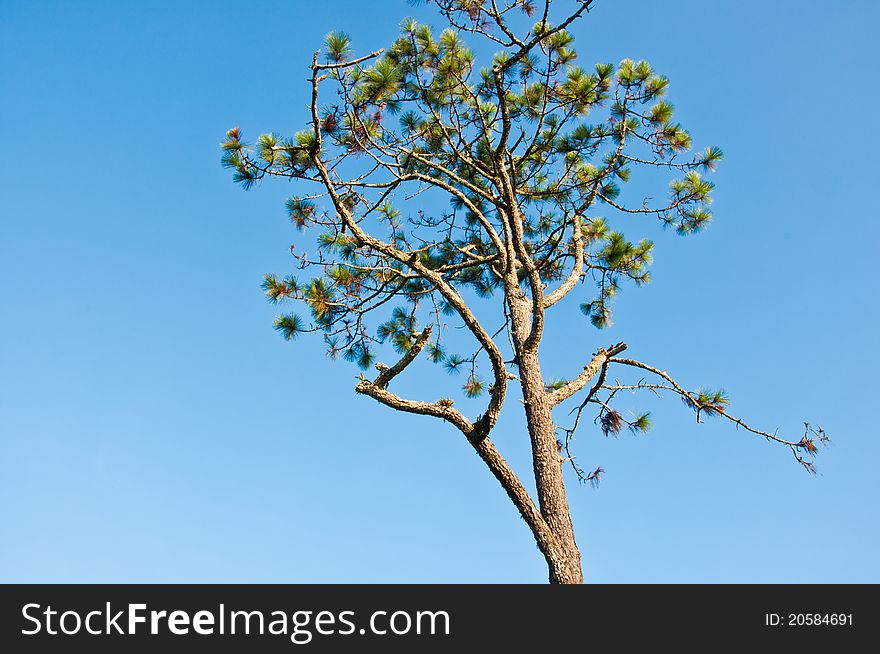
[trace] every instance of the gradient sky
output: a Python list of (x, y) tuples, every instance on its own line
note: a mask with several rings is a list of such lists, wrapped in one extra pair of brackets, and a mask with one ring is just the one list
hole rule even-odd
[[(220, 167), (218, 146), (226, 129), (240, 123), (248, 134), (301, 129), (306, 120), (307, 66), (324, 33), (344, 27), (362, 52), (388, 44), (405, 14), (437, 20), (429, 6), (412, 10), (403, 0), (372, 2), (64, 2), (0, 0), (0, 122), (5, 150), (0, 186), (0, 582), (542, 582), (546, 566), (513, 506), (456, 431), (431, 419), (396, 414), (353, 392), (357, 370), (348, 363), (329, 364), (316, 338), (286, 344), (270, 327), (275, 311), (258, 289), (264, 272), (286, 270), (292, 231), (282, 212), (288, 184), (265, 184), (245, 194)], [(823, 425), (833, 439), (812, 478), (781, 448), (712, 420), (700, 426), (675, 398), (650, 404), (656, 426), (649, 435), (605, 439), (597, 429), (581, 431), (578, 451), (584, 466), (604, 466), (608, 476), (596, 491), (569, 478), (569, 495), (589, 582), (880, 582), (878, 508), (880, 436), (875, 425), (878, 317), (876, 282), (878, 135), (871, 118), (880, 99), (874, 73), (879, 5), (868, 0), (743, 2), (597, 0), (594, 11), (574, 29), (583, 63), (645, 57), (672, 80), (669, 98), (699, 145), (718, 144), (728, 155), (716, 176), (716, 222), (698, 238), (657, 235), (653, 284), (621, 293), (613, 329), (597, 333), (576, 310), (559, 314), (543, 348), (547, 377), (571, 374), (599, 346), (626, 339), (632, 355), (672, 372), (688, 387), (723, 385), (747, 421), (799, 439), (804, 419)], [(529, 477), (527, 440), (513, 391), (495, 440), (517, 470)], [(415, 396), (437, 373), (426, 367), (399, 387)]]

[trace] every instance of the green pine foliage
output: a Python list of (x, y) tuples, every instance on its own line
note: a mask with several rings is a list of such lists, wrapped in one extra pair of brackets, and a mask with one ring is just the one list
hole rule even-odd
[(480, 397), (486, 390), (484, 380), (472, 375), (463, 386), (462, 389), (466, 397), (472, 399)]
[(336, 63), (344, 61), (351, 53), (351, 44), (349, 35), (344, 32), (336, 31), (328, 34), (325, 38), (325, 43), (327, 50), (326, 56), (328, 61)]
[(700, 389), (696, 393), (682, 397), (684, 403), (688, 406), (696, 411), (699, 415), (716, 416), (725, 411), (730, 403), (730, 399), (727, 393), (722, 389), (713, 390), (707, 389)]
[(298, 334), (304, 330), (303, 322), (296, 314), (286, 314), (278, 316), (275, 320), (274, 327), (288, 341), (295, 339)]
[(634, 433), (644, 433), (650, 430), (652, 426), (651, 413), (647, 412), (636, 417), (629, 425), (630, 430)]

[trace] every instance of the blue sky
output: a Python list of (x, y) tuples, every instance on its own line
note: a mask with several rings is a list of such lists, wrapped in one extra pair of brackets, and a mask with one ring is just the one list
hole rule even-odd
[[(0, 2), (0, 113), (5, 151), (0, 186), (0, 582), (542, 582), (545, 564), (513, 507), (455, 431), (428, 419), (398, 415), (352, 392), (357, 371), (347, 363), (329, 364), (316, 338), (287, 344), (270, 328), (275, 311), (258, 289), (264, 272), (286, 270), (292, 233), (282, 213), (287, 184), (268, 184), (245, 194), (220, 169), (218, 144), (227, 128), (240, 123), (248, 133), (300, 130), (306, 119), (306, 66), (325, 32), (343, 27), (363, 52), (389, 43), (400, 17), (413, 14), (439, 22), (429, 8), (412, 9), (402, 0), (368, 3), (343, 0), (319, 7), (305, 2)], [(613, 329), (596, 333), (577, 312), (559, 313), (543, 349), (546, 376), (565, 376), (578, 366), (562, 346), (576, 333), (584, 361), (599, 346), (626, 339), (632, 354), (673, 373), (689, 387), (723, 385), (749, 422), (799, 437), (803, 419), (823, 425), (834, 440), (817, 461), (820, 477), (805, 474), (787, 451), (713, 420), (699, 426), (676, 399), (650, 404), (656, 424), (650, 435), (605, 439), (597, 429), (579, 435), (579, 457), (608, 471), (600, 489), (568, 485), (588, 582), (877, 582), (879, 436), (874, 422), (878, 319), (875, 285), (877, 133), (870, 122), (879, 94), (870, 72), (878, 53), (871, 45), (880, 13), (875, 2), (599, 2), (574, 31), (584, 63), (645, 57), (672, 80), (670, 99), (700, 145), (718, 144), (728, 156), (718, 172), (714, 224), (698, 238), (657, 235), (653, 284), (621, 294)], [(495, 440), (517, 470), (529, 476), (528, 443), (513, 394)], [(414, 393), (435, 379), (426, 367), (401, 387)]]

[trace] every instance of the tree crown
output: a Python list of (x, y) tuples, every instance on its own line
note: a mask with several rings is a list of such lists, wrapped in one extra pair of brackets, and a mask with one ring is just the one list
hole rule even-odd
[[(626, 237), (620, 225), (638, 229), (634, 218), (653, 218), (683, 236), (697, 233), (710, 222), (713, 185), (706, 177), (723, 157), (717, 146), (693, 152), (691, 134), (674, 119), (673, 105), (666, 99), (670, 81), (644, 60), (590, 65), (579, 60), (570, 26), (589, 11), (593, 0), (574, 0), (569, 14), (553, 21), (548, 0), (541, 11), (531, 0), (433, 0), (449, 27), (440, 31), (409, 18), (401, 23), (399, 36), (388, 48), (356, 56), (348, 34), (333, 31), (313, 59), (308, 125), (293, 135), (266, 133), (249, 145), (236, 127), (227, 133), (222, 161), (245, 189), (268, 176), (299, 180), (301, 189), (286, 202), (291, 223), (314, 234), (313, 249), (293, 251), (299, 270), (290, 276), (266, 275), (263, 286), (270, 301), (304, 304), (309, 318), (294, 312), (278, 316), (275, 327), (289, 340), (304, 332), (322, 333), (329, 355), (352, 361), (365, 370), (375, 364), (377, 349), (388, 344), (402, 357), (396, 367), (380, 366), (380, 377), (358, 390), (380, 390), (421, 352), (450, 372), (468, 371), (461, 392), (471, 399), (489, 392), (487, 411), (473, 424), (452, 408), (452, 399), (395, 406), (444, 418), (466, 431), (476, 424), (490, 430), (503, 401), (511, 362), (540, 343), (547, 311), (577, 289), (581, 310), (597, 328), (607, 327), (612, 317), (611, 301), (626, 282), (646, 284), (653, 251), (651, 240)], [(607, 404), (620, 389), (604, 385), (605, 361), (599, 385), (587, 397), (600, 405), (599, 421), (605, 434), (650, 426), (647, 414), (628, 422)], [(686, 391), (668, 377), (658, 386), (679, 394), (698, 415), (727, 415), (724, 391)], [(667, 175), (666, 199), (626, 198), (626, 183), (646, 169)], [(446, 341), (448, 321), (456, 321), (476, 342), (476, 352), (455, 353)], [(587, 383), (561, 380), (546, 385), (556, 402), (567, 399)], [(809, 432), (800, 443), (752, 430), (811, 454)], [(517, 335), (514, 312), (528, 314), (528, 330)], [(600, 388), (611, 394), (604, 403), (593, 396)], [(489, 382), (479, 369), (489, 363)], [(493, 312), (480, 308), (481, 299), (489, 302)]]

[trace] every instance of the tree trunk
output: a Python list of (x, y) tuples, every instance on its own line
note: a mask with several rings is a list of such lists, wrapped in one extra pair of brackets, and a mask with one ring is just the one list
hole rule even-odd
[(541, 373), (537, 352), (521, 352), (519, 369), (528, 428), (533, 454), (533, 464), (540, 510), (551, 529), (558, 543), (559, 561), (547, 557), (550, 582), (574, 584), (583, 583), (580, 553), (576, 541), (564, 484), (551, 407)]

